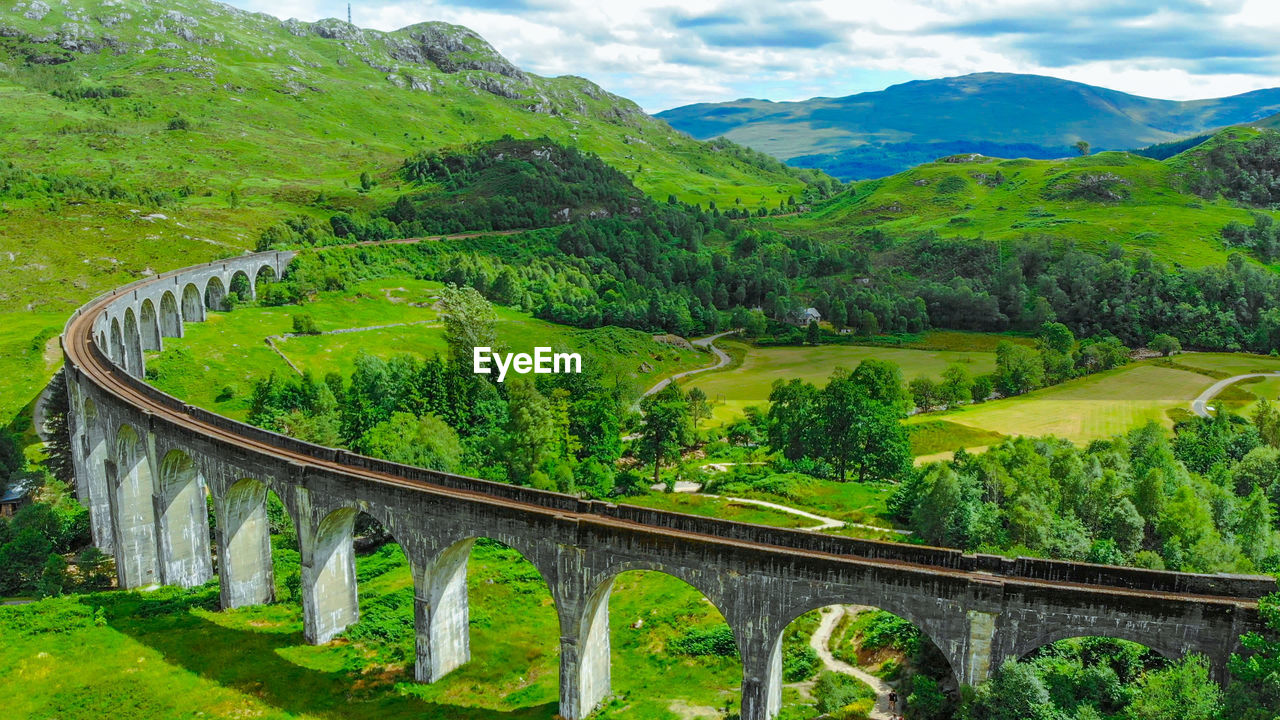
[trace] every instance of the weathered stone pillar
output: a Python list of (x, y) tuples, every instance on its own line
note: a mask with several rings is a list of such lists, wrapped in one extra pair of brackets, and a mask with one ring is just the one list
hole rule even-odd
[(419, 682), (433, 683), (470, 660), (469, 629), (469, 609), (466, 579), (467, 562), (473, 541), (467, 540), (447, 548), (433, 561), (414, 565), (422, 568), (415, 578), (415, 622), (417, 630), (415, 676)]
[(609, 601), (613, 583), (611, 578), (577, 607), (562, 629), (560, 663), (560, 715), (567, 720), (581, 720), (590, 714), (608, 695), (611, 689), (611, 658)]
[(158, 581), (154, 511), (152, 500), (152, 475), (149, 462), (141, 441), (131, 428), (125, 427), (120, 432), (116, 462), (105, 462), (108, 485), (113, 489), (108, 493), (112, 520), (113, 541), (119, 585), (123, 590), (148, 586)]
[(957, 680), (962, 684), (974, 686), (988, 679), (1013, 649), (1016, 643), (1016, 628), (1008, 627), (1003, 609), (1004, 587), (1000, 582), (974, 580), (970, 582), (962, 644), (952, 660)]
[[(89, 510), (90, 521), (93, 544), (106, 554), (113, 554), (114, 542), (111, 526), (111, 511), (105, 463), (108, 458), (107, 447), (103, 430), (99, 424), (96, 407), (92, 400), (86, 398), (80, 403), (75, 402), (74, 393), (71, 399), (72, 451), (75, 471), (77, 499)], [(73, 386), (69, 379), (68, 386), (69, 395)]]
[[(296, 514), (299, 530), (301, 565), (302, 601), (304, 616), (304, 638), (313, 645), (326, 643), (360, 618), (352, 532), (356, 511), (344, 508), (331, 513), (312, 528), (309, 511), (301, 511)], [(296, 495), (305, 496), (306, 490), (298, 490)]]
[[(190, 459), (183, 455), (188, 468), (175, 470), (167, 466), (174, 463), (173, 458), (165, 458), (161, 472), (160, 492), (152, 496), (157, 520), (158, 559), (161, 581), (165, 584), (190, 588), (205, 584), (213, 575), (213, 571), (209, 538), (208, 512), (203, 479), (190, 466)], [(183, 473), (184, 477), (172, 479), (164, 477), (171, 472)]]
[(782, 702), (782, 679), (781, 640), (783, 628), (773, 629), (775, 612), (767, 598), (762, 598), (752, 609), (761, 616), (755, 617), (726, 609), (725, 613), (732, 626), (736, 619), (738, 625), (734, 629), (743, 665), (743, 678), (741, 704), (741, 720), (770, 720), (779, 714)]
[(218, 522), (216, 528), (221, 607), (227, 609), (271, 603), (275, 598), (269, 521), (266, 507), (267, 487), (255, 479), (245, 479), (234, 483), (221, 495), (215, 491), (213, 495)]

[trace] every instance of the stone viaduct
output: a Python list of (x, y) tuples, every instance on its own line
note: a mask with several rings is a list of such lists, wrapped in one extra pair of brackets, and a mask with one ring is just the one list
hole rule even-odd
[[(955, 550), (870, 541), (644, 509), (423, 470), (300, 442), (187, 405), (144, 383), (145, 354), (219, 306), (232, 285), (254, 294), (259, 282), (282, 275), (293, 253), (260, 253), (171, 272), (131, 284), (89, 302), (70, 319), (63, 334), (77, 486), (91, 514), (95, 543), (116, 557), (121, 587), (201, 584), (218, 574), (224, 608), (272, 602), (274, 591), (266, 502), (268, 489), (280, 496), (296, 526), (301, 556), (305, 637), (324, 644), (360, 618), (352, 532), (357, 514), (365, 512), (385, 526), (410, 559), (416, 589), (417, 680), (431, 683), (470, 660), (466, 562), (472, 542), (486, 536), (515, 548), (536, 566), (550, 587), (560, 622), (560, 714), (570, 720), (585, 718), (610, 692), (609, 597), (616, 576), (637, 569), (666, 572), (698, 588), (723, 614), (736, 637), (743, 669), (741, 707), (744, 720), (766, 720), (777, 714), (781, 700), (781, 638), (787, 625), (804, 612), (836, 603), (881, 607), (916, 624), (944, 653), (960, 683), (978, 683), (1003, 661), (1056, 640), (1077, 636), (1108, 636), (1133, 640), (1173, 658), (1189, 651), (1207, 654), (1220, 678), (1242, 631), (1258, 628), (1257, 598), (1277, 587), (1270, 577), (1186, 574), (961, 553)], [(211, 549), (206, 495), (216, 508), (216, 535)]]

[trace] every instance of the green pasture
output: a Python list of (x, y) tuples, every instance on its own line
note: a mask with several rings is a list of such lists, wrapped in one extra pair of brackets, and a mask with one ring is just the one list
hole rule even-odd
[(1056, 436), (1080, 443), (1121, 433), (1152, 420), (1171, 427), (1170, 410), (1188, 409), (1192, 400), (1213, 382), (1212, 378), (1192, 371), (1159, 366), (1150, 362), (1141, 362), (1067, 382), (1015, 397), (966, 406), (950, 411), (913, 417), (907, 421), (912, 424), (942, 420), (969, 428), (1001, 435)]
[(920, 374), (939, 378), (947, 367), (953, 364), (962, 364), (972, 376), (989, 373), (996, 369), (994, 352), (983, 352), (845, 345), (834, 345), (791, 347), (758, 347), (745, 345), (736, 341), (721, 341), (726, 348), (735, 348), (743, 353), (741, 364), (725, 370), (695, 376), (689, 379), (687, 387), (700, 387), (714, 403), (712, 423), (724, 423), (742, 414), (745, 407), (751, 405), (766, 407), (773, 381), (797, 378), (823, 386), (836, 366), (852, 369), (863, 360), (872, 358), (893, 362), (899, 366), (906, 382)]

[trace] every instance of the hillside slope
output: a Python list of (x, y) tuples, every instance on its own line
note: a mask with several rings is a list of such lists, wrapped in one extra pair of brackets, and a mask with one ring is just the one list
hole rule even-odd
[(1005, 157), (1055, 158), (1074, 154), (1073, 144), (1082, 139), (1098, 149), (1128, 149), (1174, 140), (1224, 126), (1253, 121), (1280, 111), (1280, 89), (1262, 90), (1225, 98), (1181, 102), (1141, 97), (1099, 87), (1042, 76), (995, 73), (980, 73), (958, 77), (902, 83), (883, 90), (842, 97), (778, 103), (758, 99), (691, 105), (661, 112), (657, 116), (697, 138), (725, 137), (801, 166), (821, 168), (843, 179), (884, 176), (948, 154), (974, 152)]
[(1234, 127), (1191, 149), (1162, 162), (1119, 151), (1057, 160), (1002, 159), (976, 155), (950, 156), (889, 177), (861, 182), (806, 216), (767, 220), (771, 227), (838, 240), (873, 227), (895, 237), (931, 230), (945, 237), (984, 238), (992, 240), (1044, 237), (1071, 242), (1081, 248), (1104, 254), (1112, 244), (1148, 250), (1159, 259), (1191, 268), (1223, 264), (1230, 253), (1241, 249), (1226, 246), (1220, 231), (1233, 220), (1250, 226), (1255, 209), (1221, 196), (1214, 188), (1204, 188), (1204, 158), (1217, 147), (1239, 147), (1258, 135), (1256, 130)]
[(502, 137), (545, 137), (598, 155), (656, 198), (729, 205), (736, 199), (772, 205), (805, 189), (799, 173), (746, 148), (697, 142), (644, 114), (635, 104), (578, 77), (542, 78), (515, 67), (471, 30), (429, 22), (386, 34), (334, 20), (306, 23), (244, 12), (209, 0), (71, 0), (60, 2), (29, 0), (0, 9), (0, 199), (0, 324), (11, 329), (0, 337), (0, 359), (24, 357), (22, 375), (0, 392), (0, 422), (8, 419), (50, 369), (40, 358), (68, 311), (98, 292), (155, 272), (252, 249), (263, 229), (294, 214), (326, 218), (336, 210), (360, 214), (395, 197), (404, 158), (424, 150)]

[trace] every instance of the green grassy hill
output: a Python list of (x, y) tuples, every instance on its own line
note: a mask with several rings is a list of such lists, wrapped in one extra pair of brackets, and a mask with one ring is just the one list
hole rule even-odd
[[(740, 197), (778, 202), (804, 189), (797, 173), (743, 148), (699, 143), (644, 114), (636, 105), (578, 77), (542, 78), (517, 69), (474, 32), (442, 23), (427, 23), (388, 33), (361, 29), (340, 21), (286, 22), (203, 0), (151, 3), (138, 0), (81, 0), (65, 3), (30, 2), (0, 14), (0, 185), (0, 327), (41, 318), (28, 334), (0, 336), (0, 359), (17, 359), (36, 336), (53, 337), (67, 312), (99, 291), (160, 271), (234, 254), (253, 247), (262, 228), (297, 213), (327, 219), (336, 209), (358, 213), (384, 204), (397, 195), (397, 170), (407, 156), (422, 150), (501, 137), (547, 137), (598, 155), (656, 198), (727, 204)], [(50, 373), (45, 363), (23, 361), (14, 388), (36, 386)], [(33, 398), (22, 391), (5, 389), (0, 421)]]
[(971, 152), (1017, 157), (1051, 158), (1069, 155), (1076, 141), (1084, 140), (1101, 149), (1129, 149), (1178, 139), (1230, 125), (1252, 121), (1280, 111), (1280, 89), (1261, 90), (1230, 97), (1180, 102), (1142, 97), (1052, 77), (1003, 73), (977, 73), (958, 77), (906, 82), (883, 90), (841, 97), (777, 103), (753, 99), (690, 105), (665, 111), (657, 115), (699, 139), (723, 136), (803, 167), (817, 167), (844, 179), (881, 177), (948, 154)]
[(847, 238), (859, 228), (878, 227), (892, 236), (930, 230), (947, 237), (984, 237), (990, 241), (1041, 236), (1075, 243), (1078, 247), (1104, 253), (1112, 243), (1149, 250), (1158, 258), (1192, 268), (1223, 263), (1230, 252), (1219, 233), (1232, 220), (1251, 225), (1251, 209), (1220, 197), (1211, 199), (1189, 192), (1188, 179), (1198, 160), (1218, 144), (1238, 142), (1256, 136), (1257, 130), (1233, 127), (1200, 146), (1162, 162), (1119, 151), (1057, 160), (1001, 159), (977, 155), (950, 156), (886, 178), (861, 182), (809, 215), (769, 221), (781, 230), (810, 233), (833, 239)]

